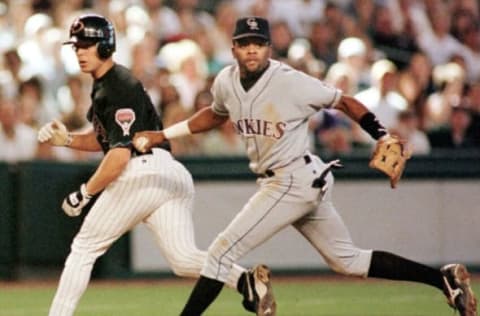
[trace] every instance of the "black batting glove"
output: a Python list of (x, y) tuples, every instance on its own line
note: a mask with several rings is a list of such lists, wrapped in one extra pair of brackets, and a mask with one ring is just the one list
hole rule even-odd
[(71, 193), (65, 198), (62, 204), (62, 209), (68, 216), (73, 217), (79, 216), (81, 214), (82, 210), (90, 201), (92, 197), (86, 190), (86, 185), (82, 184), (79, 190)]

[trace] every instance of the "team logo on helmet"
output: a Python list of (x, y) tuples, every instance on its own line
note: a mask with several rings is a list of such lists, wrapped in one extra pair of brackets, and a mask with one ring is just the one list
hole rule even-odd
[(132, 109), (128, 108), (121, 108), (123, 109), (118, 109), (115, 113), (115, 120), (117, 124), (121, 127), (123, 132), (123, 136), (127, 136), (130, 135), (130, 129), (136, 118), (135, 113)]
[(249, 18), (246, 20), (246, 24), (250, 27), (250, 30), (259, 30), (258, 23), (255, 18)]
[(83, 22), (78, 19), (76, 20), (75, 20), (71, 26), (70, 33), (73, 34), (77, 34), (81, 32), (85, 27), (83, 23)]

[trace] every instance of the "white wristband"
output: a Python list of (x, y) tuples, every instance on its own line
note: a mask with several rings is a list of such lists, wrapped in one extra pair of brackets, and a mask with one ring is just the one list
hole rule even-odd
[(70, 133), (68, 133), (67, 136), (67, 138), (66, 138), (64, 146), (67, 147), (69, 147), (73, 141), (73, 135)]
[(188, 120), (184, 120), (169, 127), (163, 130), (163, 133), (166, 139), (171, 139), (180, 137), (192, 134), (190, 129), (188, 125)]

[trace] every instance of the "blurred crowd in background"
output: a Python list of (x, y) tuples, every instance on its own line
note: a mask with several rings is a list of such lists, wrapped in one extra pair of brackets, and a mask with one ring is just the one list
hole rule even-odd
[[(76, 161), (99, 159), (99, 153), (84, 153), (61, 147), (56, 148), (38, 144), (36, 138), (38, 128), (53, 119), (59, 119), (72, 131), (80, 131), (91, 127), (85, 116), (90, 104), (91, 76), (80, 73), (72, 46), (62, 44), (68, 37), (69, 28), (74, 18), (83, 13), (98, 13), (107, 17), (115, 24), (117, 49), (113, 60), (130, 68), (145, 86), (166, 126), (189, 117), (193, 112), (211, 104), (210, 84), (218, 71), (234, 61), (231, 54), (231, 37), (237, 17), (248, 15), (263, 16), (270, 20), (273, 57), (339, 88), (363, 102), (390, 131), (408, 140), (414, 155), (428, 155), (438, 149), (453, 149), (459, 151), (480, 149), (480, 9), (477, 0), (240, 0), (110, 0), (13, 0), (0, 2), (0, 159), (12, 162), (33, 159)], [(335, 155), (349, 155), (362, 150), (371, 150), (373, 142), (361, 129), (336, 110), (319, 111), (311, 120), (311, 149)], [(174, 155), (217, 156), (244, 155), (244, 147), (231, 124), (227, 123), (217, 130), (172, 142)]]

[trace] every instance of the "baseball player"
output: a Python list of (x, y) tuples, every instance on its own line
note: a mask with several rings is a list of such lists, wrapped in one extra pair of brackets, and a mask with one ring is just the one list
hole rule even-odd
[[(75, 51), (81, 70), (93, 76), (92, 104), (87, 115), (93, 126), (93, 130), (80, 134), (71, 134), (60, 121), (50, 122), (41, 128), (38, 135), (39, 141), (86, 151), (104, 151), (104, 157), (94, 174), (76, 191), (68, 195), (63, 201), (62, 208), (68, 216), (78, 216), (94, 195), (98, 195), (73, 242), (61, 276), (59, 285), (49, 312), (50, 316), (72, 316), (79, 300), (88, 285), (93, 264), (118, 238), (138, 224), (144, 222), (153, 234), (160, 249), (175, 274), (187, 277), (198, 277), (206, 257), (206, 252), (198, 250), (195, 244), (192, 217), (192, 205), (194, 197), (194, 189), (191, 175), (180, 163), (173, 159), (168, 149), (169, 145), (166, 141), (144, 153), (137, 152), (132, 145), (132, 139), (135, 132), (145, 130), (160, 130), (162, 126), (149, 97), (142, 85), (126, 68), (113, 62), (112, 55), (115, 49), (115, 37), (113, 25), (102, 16), (90, 14), (78, 17), (71, 26), (69, 42)], [(242, 274), (253, 275), (260, 267), (248, 271), (236, 265), (231, 271), (226, 282), (233, 288), (237, 287), (237, 282)]]
[[(476, 298), (470, 286), (470, 276), (463, 264), (448, 264), (438, 270), (384, 251), (361, 249), (355, 246), (345, 225), (332, 202), (333, 177), (330, 169), (338, 165), (338, 161), (327, 163), (308, 151), (308, 118), (321, 109), (334, 108), (345, 113), (377, 141), (392, 138), (374, 116), (363, 104), (318, 80), (270, 58), (271, 51), (268, 20), (256, 17), (246, 17), (238, 20), (234, 31), (232, 51), (237, 63), (223, 69), (215, 79), (212, 89), (214, 100), (212, 106), (199, 111), (187, 120), (177, 123), (162, 131), (138, 133), (133, 142), (141, 152), (165, 140), (209, 130), (221, 124), (230, 118), (245, 143), (251, 170), (258, 175), (259, 188), (224, 231), (219, 234), (209, 248), (207, 261), (181, 315), (201, 315), (221, 290), (234, 263), (247, 253), (289, 225), (298, 230), (319, 253), (333, 270), (344, 275), (371, 277), (419, 282), (436, 287), (446, 295), (449, 304), (464, 316), (476, 316)], [(263, 298), (269, 296), (270, 289), (266, 287), (259, 291), (260, 303), (265, 303)], [(261, 312), (265, 315), (274, 315), (268, 306)], [(249, 278), (244, 277), (239, 282), (250, 282)]]

